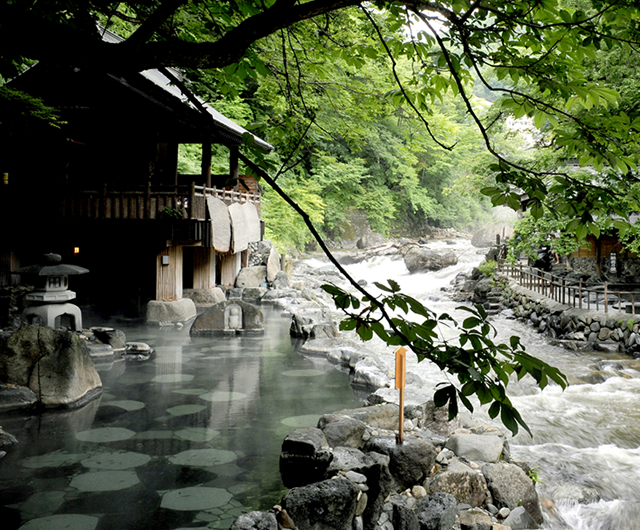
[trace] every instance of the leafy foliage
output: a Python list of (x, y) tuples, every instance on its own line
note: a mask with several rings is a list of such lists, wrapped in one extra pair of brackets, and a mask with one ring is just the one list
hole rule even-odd
[[(377, 298), (355, 296), (334, 285), (324, 285), (323, 289), (332, 296), (336, 306), (346, 312), (346, 318), (340, 324), (341, 330), (353, 330), (365, 341), (370, 340), (375, 334), (387, 344), (408, 346), (417, 356), (419, 361), (428, 360), (434, 363), (445, 373), (457, 378), (457, 383), (450, 382), (442, 383), (434, 395), (435, 406), (448, 406), (450, 420), (457, 415), (460, 401), (470, 412), (475, 409), (469, 397), (474, 394), (482, 405), (490, 405), (488, 411), (492, 418), (499, 416), (504, 425), (515, 435), (521, 426), (530, 432), (526, 424), (507, 396), (506, 390), (512, 375), (520, 379), (527, 375), (532, 376), (540, 388), (546, 387), (550, 380), (565, 388), (567, 378), (555, 368), (527, 354), (518, 337), (512, 336), (508, 344), (494, 342), (496, 331), (487, 319), (487, 313), (480, 305), (473, 308), (463, 306), (456, 308), (469, 314), (460, 324), (448, 314), (437, 315), (411, 296), (403, 294), (395, 281), (389, 279), (386, 284), (374, 283), (384, 294)], [(437, 328), (442, 325), (454, 327), (457, 331), (455, 340), (440, 339)]]

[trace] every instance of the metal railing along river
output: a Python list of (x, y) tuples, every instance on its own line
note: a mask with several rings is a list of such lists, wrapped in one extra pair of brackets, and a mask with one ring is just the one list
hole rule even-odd
[(543, 270), (519, 263), (515, 265), (501, 260), (498, 263), (498, 271), (504, 275), (514, 279), (520, 286), (543, 295), (557, 302), (574, 308), (608, 312), (610, 306), (617, 311), (633, 314), (640, 313), (640, 285), (637, 291), (612, 290), (606, 281), (602, 287), (587, 287), (583, 285), (582, 279), (576, 282)]

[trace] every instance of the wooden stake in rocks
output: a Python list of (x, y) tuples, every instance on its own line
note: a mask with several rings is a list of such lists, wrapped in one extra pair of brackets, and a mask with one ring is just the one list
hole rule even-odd
[(400, 393), (399, 402), (399, 430), (398, 443), (403, 444), (404, 406), (404, 391), (406, 383), (406, 357), (407, 349), (403, 347), (399, 347), (395, 352), (396, 356), (395, 375), (395, 389), (399, 389)]

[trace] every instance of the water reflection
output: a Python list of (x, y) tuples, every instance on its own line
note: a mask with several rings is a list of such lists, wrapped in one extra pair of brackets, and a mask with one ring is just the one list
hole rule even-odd
[(0, 462), (0, 518), (3, 530), (72, 528), (77, 529), (174, 529), (192, 525), (226, 529), (239, 514), (256, 509), (267, 509), (278, 502), (283, 491), (278, 470), (278, 457), (283, 437), (299, 426), (314, 425), (322, 413), (360, 405), (349, 385), (348, 376), (326, 363), (306, 360), (292, 349), (288, 333), (289, 321), (267, 307), (265, 311), (266, 333), (261, 337), (189, 337), (188, 332), (140, 328), (122, 328), (130, 341), (147, 342), (157, 351), (149, 362), (119, 361), (99, 366), (104, 386), (103, 396), (79, 410), (33, 416), (4, 416), (0, 424), (20, 440)]

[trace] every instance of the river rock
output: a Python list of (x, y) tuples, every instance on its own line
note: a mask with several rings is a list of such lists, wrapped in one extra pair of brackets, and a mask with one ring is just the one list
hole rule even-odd
[(446, 443), (446, 448), (454, 452), (457, 456), (466, 458), (471, 461), (492, 462), (498, 462), (501, 458), (504, 445), (504, 439), (496, 435), (489, 435), (467, 434), (463, 433), (450, 436)]
[(323, 415), (319, 420), (318, 427), (322, 429), (325, 425), (341, 416), (348, 416), (365, 423), (373, 427), (388, 430), (395, 430), (398, 426), (399, 408), (396, 404), (388, 403), (384, 404), (354, 409), (347, 409), (330, 414)]
[(285, 509), (295, 524), (298, 530), (310, 530), (314, 529), (333, 530), (351, 530), (356, 511), (359, 491), (352, 481), (341, 479), (327, 480), (307, 486), (294, 488), (285, 494), (281, 503), (283, 509)]
[(423, 247), (413, 246), (404, 254), (404, 261), (406, 266), (410, 273), (439, 270), (449, 266), (457, 264), (457, 255), (452, 251), (434, 250)]
[(80, 339), (76, 333), (65, 330), (54, 330), (50, 328), (30, 325), (24, 325), (12, 334), (0, 340), (0, 382), (27, 387), (33, 391), (39, 403), (48, 408), (77, 406), (96, 396), (101, 391), (102, 383), (92, 361), (84, 340)]
[(384, 454), (390, 457), (389, 469), (400, 491), (424, 482), (435, 462), (436, 452), (432, 444), (429, 440), (422, 438), (407, 436), (402, 444), (397, 443), (395, 438), (383, 437), (374, 437), (365, 444), (365, 450)]
[(394, 530), (420, 530), (420, 523), (416, 514), (415, 511), (399, 503), (393, 503), (393, 524)]
[(17, 385), (7, 385), (0, 383), (0, 412), (4, 412), (13, 410), (26, 409), (33, 407), (37, 402), (38, 400), (34, 392), (30, 389), (26, 387)]
[(543, 520), (539, 501), (534, 482), (530, 479), (520, 467), (514, 464), (504, 463), (486, 464), (482, 467), (482, 472), (486, 479), (488, 488), (492, 495), (494, 504), (499, 508), (506, 507), (513, 510), (519, 506), (523, 506), (536, 523), (540, 524)]
[(253, 511), (242, 515), (236, 519), (229, 529), (231, 530), (278, 530), (278, 523), (274, 513), (268, 512)]
[(346, 416), (341, 416), (323, 424), (322, 431), (331, 447), (335, 447), (342, 446), (347, 447), (362, 448), (364, 445), (363, 437), (367, 427), (365, 423), (359, 420)]
[(267, 282), (273, 282), (280, 271), (280, 257), (278, 252), (274, 245), (272, 246), (267, 260), (266, 267), (266, 276)]
[(192, 299), (185, 298), (175, 301), (166, 301), (150, 300), (147, 305), (146, 321), (151, 324), (172, 323), (183, 323), (189, 321), (197, 315), (197, 309)]
[(459, 513), (459, 521), (461, 530), (492, 530), (492, 521), (490, 515), (479, 508), (473, 508), (468, 510), (464, 510)]
[(282, 271), (276, 272), (276, 274), (272, 282), (273, 289), (285, 289), (289, 287), (289, 277), (286, 272)]
[(324, 434), (320, 429), (314, 428), (297, 429), (287, 436), (283, 441), (279, 464), (281, 474), (284, 485), (289, 488), (307, 485), (323, 479), (332, 460), (333, 456)]
[(374, 529), (385, 504), (385, 500), (391, 491), (393, 479), (389, 470), (389, 457), (378, 453), (366, 453), (354, 448), (338, 447), (333, 450), (333, 459), (327, 472), (327, 478), (343, 472), (354, 471), (363, 475), (367, 478), (367, 494), (368, 500), (367, 505), (362, 515), (364, 528), (368, 530)]
[(238, 274), (235, 284), (235, 288), (260, 287), (266, 287), (267, 279), (267, 267), (262, 265), (256, 266), (242, 268)]
[(365, 234), (357, 241), (356, 245), (358, 249), (365, 249), (370, 247), (374, 247), (385, 243), (385, 238), (380, 233), (370, 232)]
[(503, 521), (504, 525), (514, 530), (527, 530), (539, 528), (539, 525), (529, 512), (523, 507), (521, 506), (513, 509), (507, 518)]
[(17, 438), (13, 435), (4, 431), (0, 426), (0, 449), (5, 449), (14, 445), (18, 443)]
[(210, 306), (225, 301), (226, 297), (224, 291), (218, 287), (210, 289), (183, 289), (183, 297), (193, 300), (196, 306)]
[(310, 340), (327, 337), (331, 338), (338, 337), (339, 333), (338, 328), (331, 315), (327, 310), (318, 308), (308, 308), (293, 315), (290, 331), (291, 337), (298, 337), (306, 340)]
[(189, 333), (192, 335), (225, 334), (246, 333), (258, 334), (264, 332), (264, 318), (263, 314), (256, 306), (238, 299), (230, 299), (223, 302), (213, 305), (200, 314), (193, 323)]
[(120, 330), (108, 327), (92, 327), (91, 330), (98, 341), (104, 344), (107, 344), (112, 347), (114, 352), (120, 352), (124, 351), (126, 343), (126, 336), (124, 332)]
[(427, 484), (429, 493), (441, 492), (445, 492), (455, 497), (458, 503), (467, 504), (476, 507), (481, 506), (485, 503), (487, 496), (487, 486), (483, 474), (454, 458), (446, 468), (428, 479)]
[(452, 528), (457, 516), (457, 504), (456, 500), (452, 495), (445, 493), (436, 493), (423, 499), (418, 500), (416, 504), (416, 511), (421, 530), (449, 530)]

